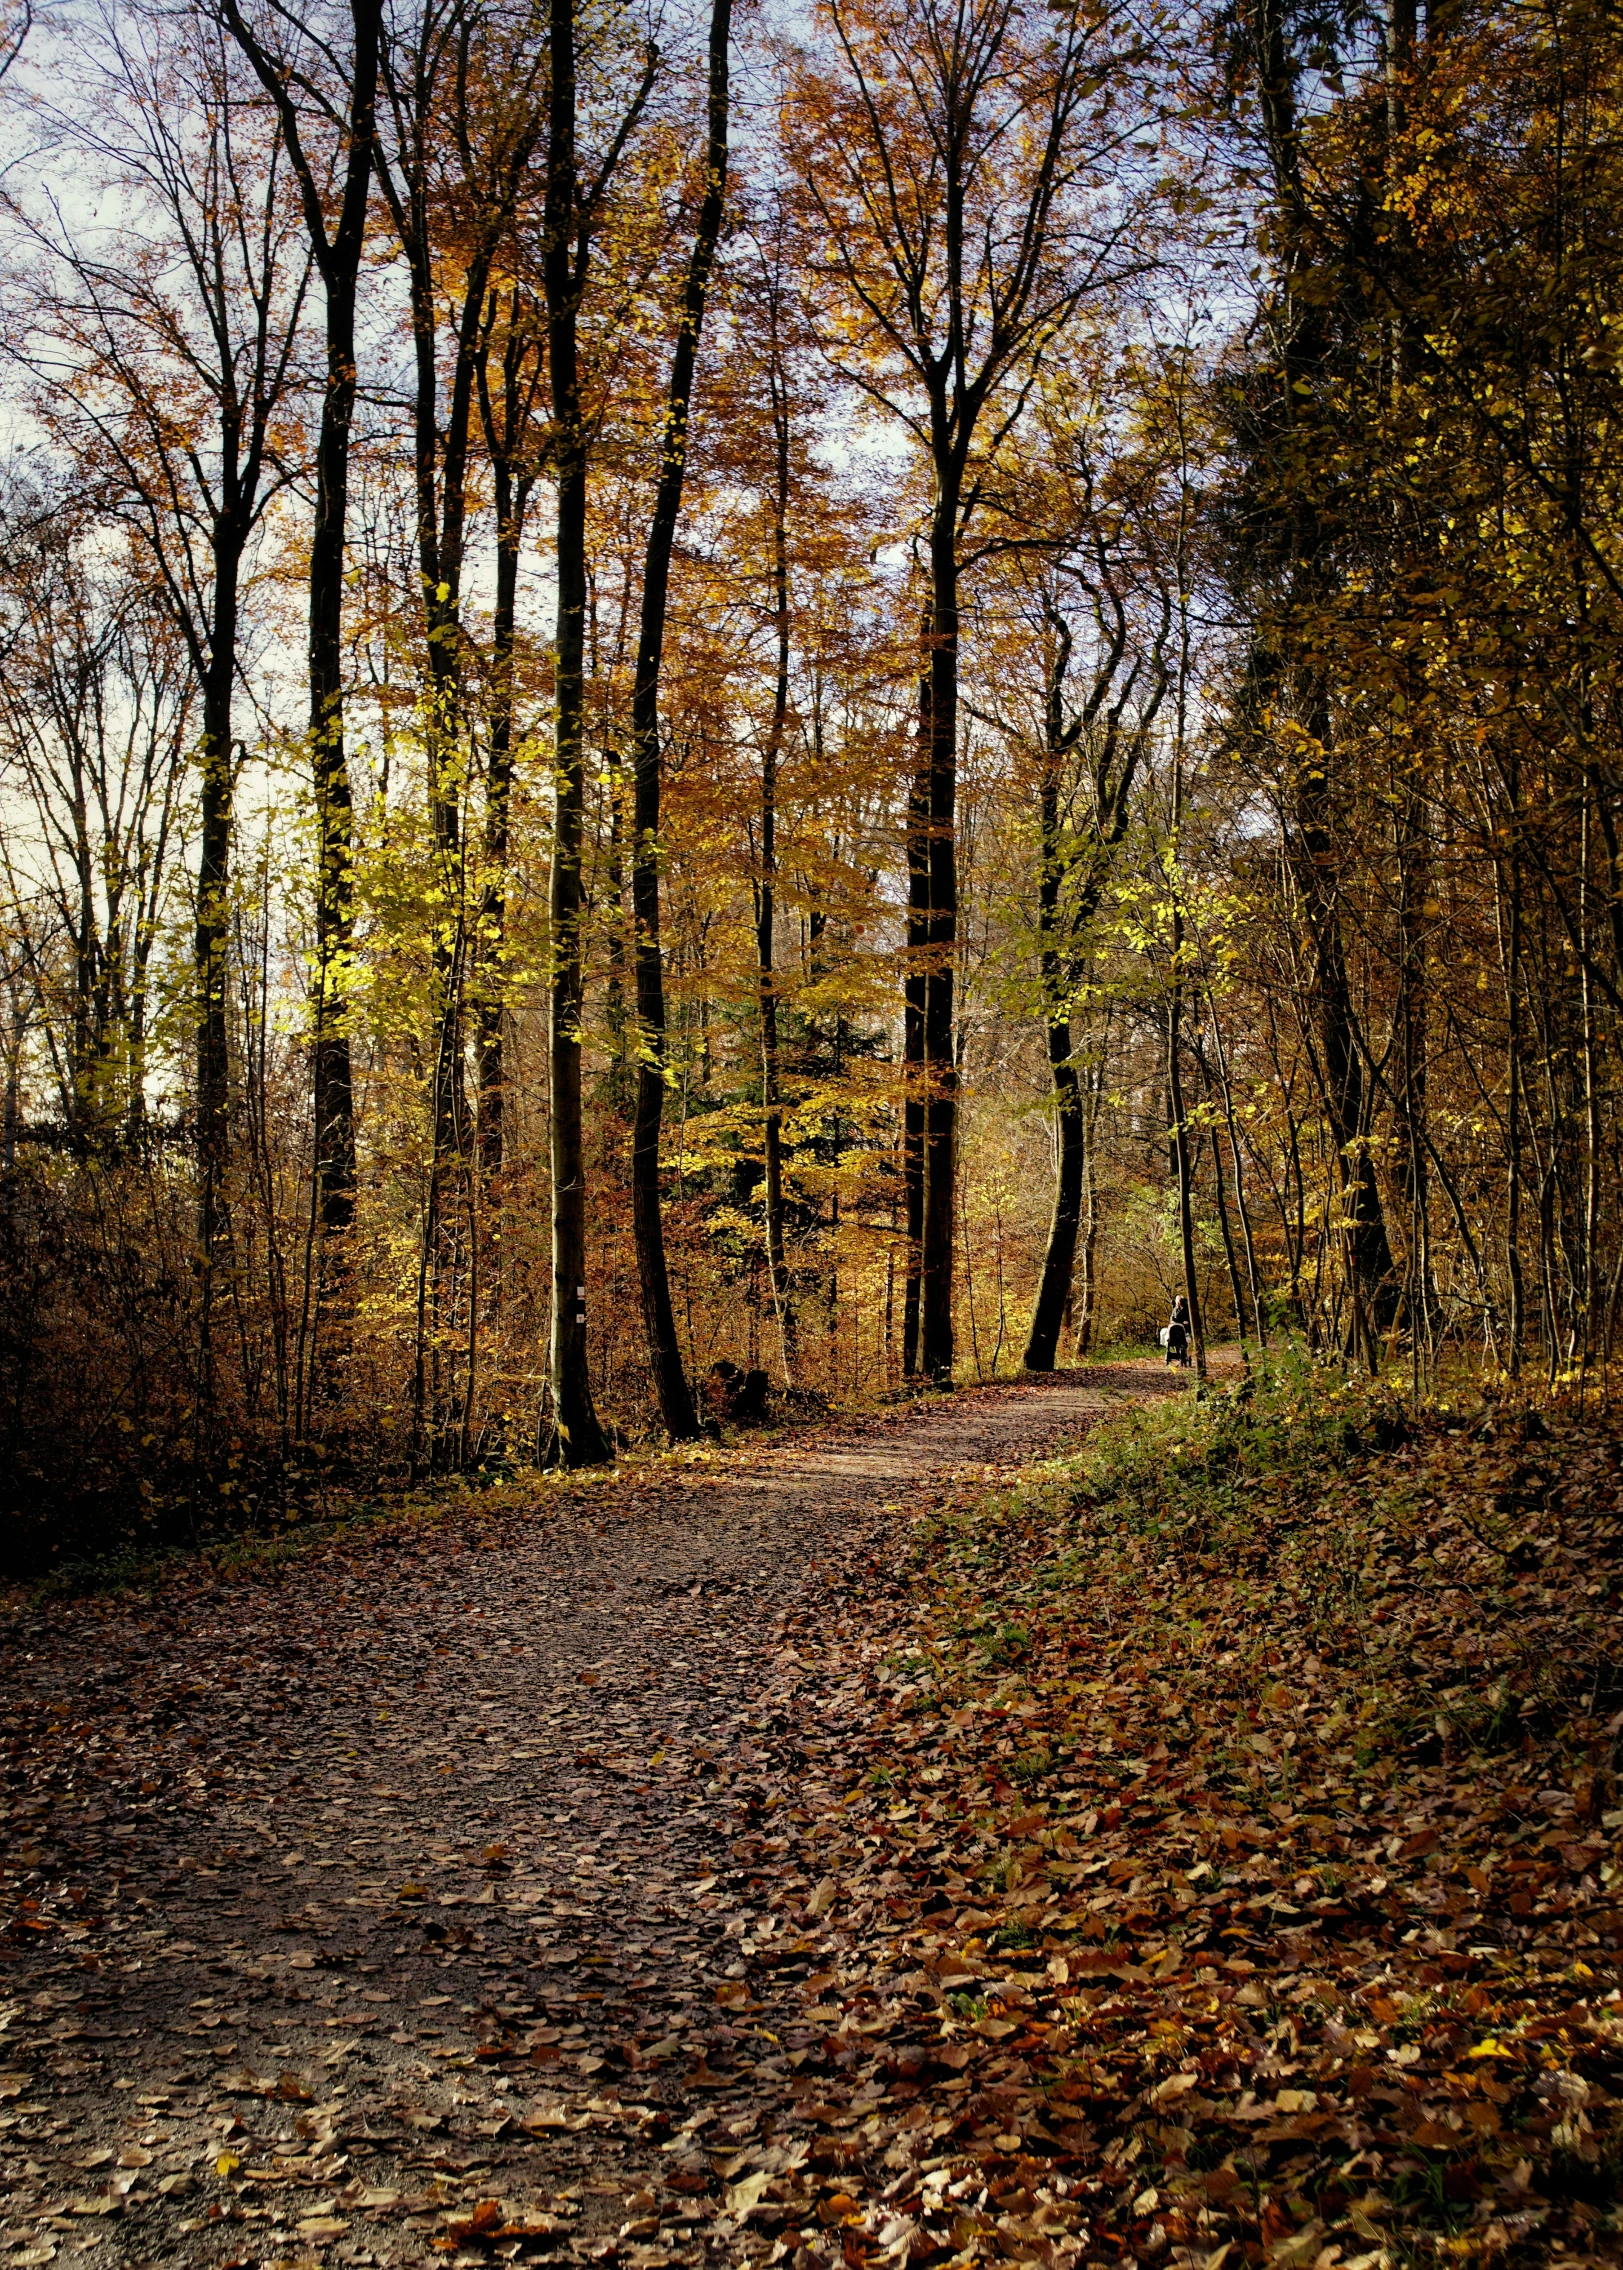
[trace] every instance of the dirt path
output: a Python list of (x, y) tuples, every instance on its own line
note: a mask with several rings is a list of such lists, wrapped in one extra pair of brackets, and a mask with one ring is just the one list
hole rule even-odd
[(10, 1753), (0, 1833), (0, 2094), (0, 2265), (450, 2261), (611, 2252), (632, 2266), (765, 2248), (725, 2218), (728, 2154), (767, 2137), (788, 2076), (773, 2018), (808, 1963), (770, 1935), (759, 1880), (734, 1867), (733, 1840), (759, 1817), (774, 1625), (786, 1611), (840, 1617), (844, 1569), (894, 1550), (897, 1520), (963, 1469), (1018, 1463), (1071, 1441), (1114, 1400), (1165, 1390), (1154, 1367), (1119, 1366), (1042, 1389), (993, 1391), (771, 1450), (746, 1464), (659, 1471), (561, 1498), (551, 1519), (512, 1515), (305, 1563), (280, 1581), (24, 1616), (0, 1653), (0, 1717)]

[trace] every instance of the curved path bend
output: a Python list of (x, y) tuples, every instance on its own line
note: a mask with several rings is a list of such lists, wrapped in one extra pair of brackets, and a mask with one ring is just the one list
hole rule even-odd
[(0, 2266), (449, 2262), (615, 2255), (632, 2268), (767, 2245), (722, 2223), (681, 2150), (698, 2138), (724, 2181), (732, 2145), (765, 2132), (787, 2076), (771, 2021), (792, 1969), (775, 1972), (762, 1878), (734, 1865), (740, 1827), (761, 1822), (775, 1625), (787, 1614), (839, 1620), (850, 1571), (895, 1562), (899, 1523), (952, 1483), (1063, 1449), (1112, 1405), (1171, 1385), (1153, 1366), (1096, 1367), (1050, 1386), (978, 1391), (736, 1459), (658, 1464), (421, 1530), (398, 1524), (356, 1550), (315, 1555), (278, 1579), (22, 1613), (0, 1637), (0, 1723), (8, 1748), (0, 1816)]

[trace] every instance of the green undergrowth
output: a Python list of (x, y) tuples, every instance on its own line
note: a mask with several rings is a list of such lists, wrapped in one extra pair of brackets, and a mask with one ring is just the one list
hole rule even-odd
[(1080, 1601), (1131, 1602), (1130, 1646), (1157, 1659), (1161, 1675), (1195, 1691), (1210, 1657), (1223, 1655), (1227, 1686), (1259, 1696), (1270, 1685), (1280, 1650), (1317, 1649), (1336, 1663), (1340, 1708), (1355, 1728), (1354, 1762), (1367, 1766), (1389, 1743), (1498, 1748), (1623, 1699), (1623, 1663), (1616, 1658), (1616, 1573), (1604, 1537), (1585, 1534), (1583, 1488), (1613, 1485), (1623, 1441), (1623, 1413), (1591, 1401), (1587, 1415), (1559, 1399), (1510, 1403), (1490, 1392), (1418, 1407), (1396, 1383), (1343, 1376), (1289, 1356), (1260, 1365), (1235, 1385), (1131, 1410), (1098, 1429), (1082, 1452), (1032, 1471), (1016, 1489), (945, 1512), (919, 1542), (949, 1600), (965, 1691), (998, 1682), (1013, 1692), (1037, 1622), (1051, 1626)]

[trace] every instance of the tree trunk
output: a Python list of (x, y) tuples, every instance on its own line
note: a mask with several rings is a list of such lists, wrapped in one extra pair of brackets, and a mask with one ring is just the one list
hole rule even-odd
[(233, 791), (231, 721), (236, 662), (240, 544), (235, 532), (216, 526), (210, 647), (202, 693), (200, 844), (194, 946), (196, 1001), (196, 1136), (198, 1167), (198, 1266), (200, 1275), (199, 1400), (205, 1408), (213, 1398), (213, 1307), (215, 1264), (221, 1237), (229, 1103), (227, 960)]
[(234, 0), (223, 0), (223, 17), (278, 111), (301, 200), (307, 233), (324, 288), (326, 378), (315, 464), (315, 498), (308, 577), (310, 740), (317, 834), (312, 1072), (314, 1119), (314, 1195), (318, 1219), (328, 1231), (343, 1231), (353, 1218), (356, 1163), (351, 1052), (345, 1014), (353, 930), (353, 808), (344, 744), (342, 622), (349, 452), (356, 392), (355, 311), (375, 147), (376, 106), (383, 0), (350, 0), (353, 45), (347, 82), (348, 116), (342, 133), (342, 184), (335, 228), (328, 235), (326, 188), (305, 148), (296, 73), (265, 50)]
[(1071, 1019), (1057, 934), (1062, 862), (1057, 751), (1051, 718), (1047, 756), (1039, 796), (1039, 906), (1040, 969), (1046, 1012), (1046, 1039), (1057, 1121), (1058, 1168), (1051, 1226), (1024, 1361), (1028, 1371), (1052, 1371), (1071, 1291), (1082, 1208), (1085, 1153), (1084, 1101), (1073, 1057)]
[(1429, 1183), (1427, 1149), (1427, 1008), (1426, 905), (1431, 889), (1431, 869), (1421, 800), (1414, 782), (1406, 782), (1399, 803), (1397, 830), (1398, 895), (1398, 1047), (1400, 1094), (1396, 1178), (1408, 1211), (1407, 1323), (1418, 1360), (1429, 1352), (1434, 1303), (1429, 1268)]
[(918, 1372), (924, 1211), (925, 1060), (924, 1045), (930, 885), (929, 835), (932, 675), (930, 641), (931, 609), (925, 608), (922, 625), (924, 652), (918, 687), (919, 711), (915, 761), (909, 788), (906, 829), (908, 884), (904, 1012), (903, 1174), (907, 1242), (903, 1329), (903, 1376), (912, 1379)]
[(1511, 780), (1512, 807), (1508, 849), (1509, 903), (1505, 927), (1504, 964), (1507, 1022), (1507, 1114), (1505, 1251), (1509, 1293), (1506, 1364), (1512, 1378), (1520, 1374), (1526, 1331), (1526, 1292), (1521, 1250), (1522, 1155), (1521, 968), (1522, 950), (1521, 860), (1517, 775), (1513, 772)]
[(1090, 1080), (1085, 1096), (1084, 1139), (1084, 1218), (1081, 1243), (1081, 1265), (1077, 1280), (1077, 1296), (1073, 1314), (1073, 1349), (1075, 1354), (1086, 1357), (1091, 1351), (1097, 1311), (1097, 1246), (1099, 1223), (1097, 1161), (1095, 1138), (1099, 1100), (1098, 1087)]
[(356, 1165), (352, 1059), (346, 1012), (353, 938), (353, 806), (344, 739), (342, 628), (349, 458), (356, 393), (355, 312), (373, 153), (381, 0), (351, 0), (354, 40), (346, 169), (337, 228), (329, 244), (312, 184), (304, 198), (317, 216), (311, 231), (326, 297), (326, 381), (316, 459), (316, 495), (309, 568), (310, 725), (317, 833), (315, 997), (312, 1062), (316, 1177), (320, 1218), (327, 1231), (343, 1231), (353, 1218)]
[(1328, 702), (1321, 684), (1310, 703), (1310, 727), (1316, 751), (1298, 762), (1294, 796), (1296, 866), (1311, 951), (1311, 973), (1324, 1084), (1324, 1106), (1338, 1160), (1344, 1240), (1355, 1329), (1369, 1335), (1389, 1329), (1398, 1311), (1399, 1292), (1365, 1120), (1365, 1100), (1357, 1021), (1341, 932), (1328, 780), (1331, 730)]
[(931, 545), (930, 704), (928, 726), (928, 898), (922, 1044), (924, 1093), (920, 1359), (927, 1380), (950, 1386), (953, 1372), (954, 1207), (957, 1121), (957, 1072), (954, 1048), (954, 993), (957, 932), (956, 811), (959, 616), (957, 542), (960, 498), (957, 481), (938, 470)]
[(583, 697), (586, 584), (587, 441), (580, 400), (576, 328), (586, 260), (576, 256), (575, 0), (549, 0), (551, 75), (544, 278), (548, 318), (549, 371), (556, 430), (555, 471), (557, 493), (554, 727), (554, 832), (549, 899), (551, 971), (548, 1020), (551, 1123), (552, 1296), (549, 1371), (552, 1407), (549, 1433), (540, 1446), (541, 1462), (574, 1468), (603, 1462), (613, 1454), (595, 1412), (588, 1365), (586, 1314), (586, 1220), (581, 1088), (582, 969), (580, 928), (583, 797)]
[(509, 465), (493, 465), (497, 543), (492, 656), (492, 708), (485, 797), (484, 868), (480, 894), (477, 1029), (478, 1139), (481, 1170), (488, 1185), (494, 1186), (502, 1173), (506, 1127), (504, 967), (510, 830), (517, 582), (528, 482), (514, 482)]
[(659, 694), (672, 551), (684, 485), (692, 383), (712, 266), (723, 213), (727, 162), (731, 0), (713, 0), (710, 25), (706, 184), (689, 263), (667, 397), (658, 482), (646, 548), (632, 719), (635, 830), (631, 867), (636, 993), (640, 1046), (632, 1163), (634, 1227), (649, 1353), (667, 1433), (674, 1441), (694, 1436), (699, 1428), (676, 1330), (663, 1237), (659, 1157), (667, 1062), (658, 872), (662, 758), (659, 733)]
[(768, 1272), (779, 1329), (781, 1362), (786, 1386), (790, 1383), (795, 1357), (795, 1324), (786, 1261), (782, 1158), (782, 1128), (777, 995), (775, 980), (775, 917), (777, 769), (787, 727), (791, 651), (787, 521), (790, 483), (789, 410), (786, 381), (777, 352), (774, 303), (774, 341), (769, 378), (776, 444), (773, 534), (773, 586), (776, 644), (776, 669), (772, 714), (762, 760), (761, 815), (761, 878), (757, 910), (757, 939), (763, 1067), (764, 1147), (764, 1195)]
[[(1184, 976), (1184, 920), (1179, 877), (1172, 875), (1171, 983), (1167, 1030), (1167, 1068), (1173, 1160), (1178, 1198), (1181, 1253), (1185, 1295), (1189, 1314), (1189, 1337), (1197, 1378), (1206, 1377), (1206, 1347), (1194, 1251), (1192, 1165), (1182, 1075), (1181, 1029)], [(1179, 753), (1173, 767), (1172, 858), (1178, 858), (1182, 812), (1182, 707), (1180, 699)]]
[(1259, 1346), (1266, 1348), (1268, 1341), (1253, 1231), (1245, 1188), (1244, 1169), (1226, 1052), (1214, 1001), (1209, 1001), (1213, 1049), (1233, 1167), (1236, 1203), (1241, 1227), (1254, 1327)]

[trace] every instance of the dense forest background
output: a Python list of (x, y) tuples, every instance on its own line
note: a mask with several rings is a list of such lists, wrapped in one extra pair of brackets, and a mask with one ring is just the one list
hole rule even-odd
[(1185, 1290), (1206, 1344), (1291, 1335), (1357, 1363), (1583, 1371), (1610, 1358), (1618, 1324), (1623, 873), (1619, 872), (1623, 39), (1614, 9), (1584, 0), (1152, 7), (986, 0), (829, 0), (813, 11), (627, 0), (89, 0), (7, 20), (0, 498), (1, 1040), (0, 1455), (14, 1538), (57, 1541), (298, 1506), (313, 1487), (608, 1456), (616, 1441), (694, 1433), (719, 1358), (806, 1403), (1052, 1366), (1150, 1334)]

